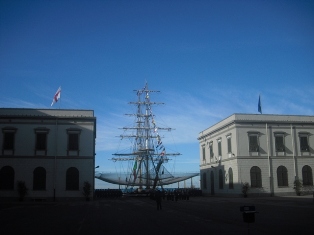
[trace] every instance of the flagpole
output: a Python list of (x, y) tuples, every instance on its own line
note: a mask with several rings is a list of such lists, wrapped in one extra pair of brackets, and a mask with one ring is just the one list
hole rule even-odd
[(266, 134), (267, 150), (268, 166), (268, 173), (269, 179), (270, 191), (270, 195), (273, 196), (273, 183), (271, 171), (271, 161), (270, 156), (269, 139), (268, 129), (268, 125), (266, 122)]
[(61, 107), (61, 86), (59, 86), (60, 90), (60, 96), (59, 101), (60, 99), (59, 106), (59, 110)]
[(293, 157), (294, 172), (294, 176), (295, 180), (297, 179), (296, 164), (295, 150), (294, 143), (294, 130), (291, 122), (291, 135), (292, 141)]
[(53, 170), (54, 174), (53, 184), (54, 189), (52, 190), (54, 190), (53, 195), (54, 193), (53, 197), (53, 200), (56, 201), (56, 176), (57, 178), (56, 169), (56, 160), (58, 152), (58, 137), (57, 139), (58, 135), (58, 118), (56, 118), (55, 131), (56, 132), (55, 135), (55, 148), (54, 165), (54, 172)]

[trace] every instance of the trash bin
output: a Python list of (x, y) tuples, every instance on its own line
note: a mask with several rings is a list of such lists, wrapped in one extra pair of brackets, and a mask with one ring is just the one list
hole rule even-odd
[(243, 217), (243, 221), (247, 223), (254, 223), (255, 221), (255, 212), (256, 214), (255, 206), (241, 206), (240, 209), (241, 213), (242, 211)]

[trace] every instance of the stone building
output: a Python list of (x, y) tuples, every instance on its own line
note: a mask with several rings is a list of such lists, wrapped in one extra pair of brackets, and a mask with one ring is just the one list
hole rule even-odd
[(247, 182), (250, 186), (249, 195), (290, 195), (295, 194), (294, 183), (296, 179), (303, 181), (303, 191), (313, 192), (314, 145), (314, 116), (247, 114), (234, 114), (199, 133), (200, 163), (201, 188), (204, 194), (213, 195), (226, 195), (241, 196), (243, 184)]
[(83, 184), (87, 181), (91, 186), (92, 198), (94, 189), (95, 159), (96, 119), (92, 110), (37, 109), (0, 108), (0, 142), (1, 146), (0, 159), (0, 198), (13, 200), (19, 196), (17, 186), (17, 181), (23, 181), (28, 189), (28, 193), (25, 199), (34, 200), (50, 200), (76, 198), (76, 199), (83, 198)]

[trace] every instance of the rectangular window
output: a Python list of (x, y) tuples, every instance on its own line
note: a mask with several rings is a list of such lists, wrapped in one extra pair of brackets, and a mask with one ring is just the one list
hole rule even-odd
[(227, 144), (228, 150), (227, 148), (228, 152), (228, 153), (232, 153), (231, 141), (231, 137), (229, 137), (231, 136), (227, 137)]
[(221, 142), (221, 140), (219, 140), (218, 143), (218, 156), (222, 156)]
[(67, 129), (68, 139), (68, 145), (67, 154), (70, 156), (79, 156), (80, 148), (80, 138), (81, 130), (76, 128), (69, 128), (71, 129)]
[(213, 149), (213, 145), (211, 142), (209, 148), (210, 154), (210, 158), (213, 158), (214, 156)]
[(249, 151), (252, 152), (259, 152), (258, 136), (259, 135), (249, 135)]
[(69, 134), (68, 137), (68, 145), (69, 143), (68, 149), (71, 151), (78, 151), (79, 149), (79, 135), (77, 134)]
[(300, 148), (301, 152), (307, 152), (309, 151), (308, 138), (307, 136), (300, 136)]
[(50, 130), (44, 127), (39, 127), (41, 128), (37, 128), (33, 131), (35, 131), (35, 155), (39, 156), (43, 156), (47, 155), (47, 139), (49, 131)]
[(285, 150), (284, 140), (284, 136), (282, 135), (276, 135), (275, 138), (275, 147), (277, 152), (284, 152)]
[(203, 161), (206, 161), (205, 148), (205, 146), (202, 146), (202, 151)]
[(40, 133), (36, 133), (36, 150), (38, 150), (45, 151), (47, 148), (47, 133), (42, 133), (38, 132)]
[(16, 128), (10, 127), (6, 127), (2, 129), (3, 136), (2, 149), (2, 154), (5, 155), (14, 155), (15, 141), (15, 134), (17, 130)]
[(3, 148), (3, 150), (13, 150), (14, 148), (14, 141), (15, 133), (13, 132), (4, 132)]

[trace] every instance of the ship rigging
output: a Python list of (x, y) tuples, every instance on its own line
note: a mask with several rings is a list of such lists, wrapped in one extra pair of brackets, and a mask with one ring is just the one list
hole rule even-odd
[(122, 140), (126, 138), (132, 141), (132, 147), (130, 152), (123, 153), (119, 152), (112, 155), (114, 156), (110, 160), (117, 162), (131, 162), (126, 173), (119, 173), (117, 176), (110, 173), (104, 173), (96, 172), (95, 177), (99, 179), (110, 183), (122, 185), (133, 188), (135, 186), (139, 187), (139, 189), (154, 189), (158, 186), (168, 185), (188, 179), (200, 174), (198, 173), (181, 173), (169, 172), (165, 166), (171, 159), (170, 156), (175, 157), (181, 155), (180, 153), (176, 152), (172, 153), (167, 151), (166, 144), (162, 142), (163, 137), (159, 134), (163, 131), (171, 131), (174, 129), (167, 127), (158, 127), (152, 107), (155, 105), (161, 105), (165, 103), (152, 102), (150, 98), (150, 93), (156, 93), (160, 91), (149, 90), (147, 82), (143, 89), (135, 90), (137, 97), (137, 101), (128, 103), (136, 107), (136, 112), (133, 114), (125, 114), (135, 118), (134, 126), (120, 128), (127, 133), (119, 136)]

